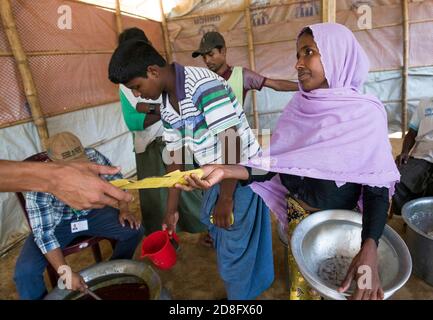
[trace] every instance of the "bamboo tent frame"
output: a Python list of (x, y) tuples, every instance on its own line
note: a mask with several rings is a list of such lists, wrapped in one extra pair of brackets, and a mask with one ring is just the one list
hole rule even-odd
[(166, 17), (164, 13), (163, 4), (163, 0), (159, 0), (160, 8), (161, 11), (162, 25), (164, 40), (165, 47), (166, 53), (166, 58), (169, 64), (170, 63), (173, 61), (172, 55), (172, 52), (169, 38), (169, 34), (168, 30)]
[(407, 100), (408, 93), (407, 89), (408, 85), (409, 55), (409, 15), (408, 0), (401, 0), (402, 7), (403, 23), (403, 67), (402, 92), (402, 99), (401, 122), (402, 138), (404, 138), (407, 130), (407, 120), (408, 98)]
[[(34, 79), (29, 65), (27, 57), (46, 56), (86, 55), (91, 54), (112, 54), (115, 49), (103, 50), (57, 50), (31, 51), (25, 52), (21, 43), (17, 30), (16, 25), (11, 6), (11, 0), (0, 0), (0, 16), (11, 51), (0, 51), (0, 57), (14, 57), (22, 80), (26, 98), (29, 104), (31, 113), (31, 118), (8, 122), (0, 124), (0, 129), (30, 122), (34, 122), (38, 132), (39, 139), (43, 148), (46, 149), (49, 134), (46, 121), (46, 117), (56, 116), (90, 108), (118, 101), (118, 99), (112, 100), (102, 101), (96, 104), (89, 104), (81, 105), (78, 109), (56, 112), (55, 114), (43, 113)], [(123, 30), (122, 16), (129, 16), (150, 21), (159, 22), (143, 16), (121, 10), (121, 4), (122, 0), (116, 0), (116, 4), (115, 8), (108, 7), (101, 5), (83, 2), (76, 0), (65, 0), (66, 2), (77, 3), (84, 6), (88, 6), (97, 8), (112, 12), (114, 16), (117, 34), (120, 34)], [(162, 54), (167, 54), (167, 44), (165, 42), (164, 51)]]
[[(250, 0), (245, 0), (245, 20), (248, 39), (248, 51), (250, 68), (252, 71), (256, 71), (255, 58), (255, 54), (254, 41), (253, 37), (251, 21)], [(252, 107), (254, 119), (254, 128), (258, 130), (260, 129), (259, 121), (259, 117), (257, 109), (257, 99), (256, 92), (254, 89), (252, 92)]]
[[(42, 147), (45, 148), (49, 133), (47, 127), (47, 118), (103, 105), (119, 101), (118, 97), (114, 100), (102, 99), (96, 103), (82, 103), (73, 110), (62, 110), (50, 112), (43, 112), (39, 96), (43, 93), (35, 87), (39, 84), (32, 74), (29, 63), (29, 57), (90, 55), (107, 55), (113, 52), (115, 48), (75, 49), (46, 50), (36, 51), (25, 51), (18, 33), (21, 26), (17, 24), (12, 5), (14, 2), (10, 0), (0, 0), (0, 16), (6, 37), (6, 44), (9, 44), (10, 49), (0, 48), (0, 58), (7, 57), (11, 61), (15, 61), (18, 72), (18, 82), (22, 82), (25, 97), (30, 107), (31, 117), (24, 119), (0, 123), (0, 129), (34, 122)], [(179, 21), (201, 17), (236, 13), (244, 15), (245, 20), (244, 25), (247, 38), (247, 44), (226, 46), (230, 48), (245, 47), (248, 51), (249, 66), (252, 70), (256, 69), (255, 49), (261, 45), (274, 44), (285, 41), (294, 41), (287, 35), (285, 40), (281, 38), (271, 41), (262, 41), (254, 40), (254, 30), (251, 17), (256, 9), (281, 8), (297, 4), (305, 3), (305, 1), (295, 1), (288, 3), (280, 3), (255, 7), (251, 5), (251, 1), (245, 0), (242, 8), (234, 10), (221, 10), (197, 14), (190, 14), (179, 17), (171, 18), (163, 13), (163, 5), (162, 0), (158, 0), (160, 5), (162, 21), (156, 21), (135, 13), (122, 10), (122, 0), (115, 0), (116, 5), (112, 7), (83, 2), (76, 0), (62, 0), (66, 3), (72, 3), (101, 9), (112, 14), (114, 25), (118, 34), (128, 22), (127, 17), (158, 22), (158, 33), (164, 35), (164, 42), (160, 44), (160, 49), (170, 63), (173, 59), (173, 54), (191, 50), (173, 50), (169, 35), (168, 24), (173, 21)], [(417, 67), (433, 67), (433, 64), (425, 63), (411, 66), (409, 62), (410, 27), (417, 24), (433, 22), (433, 19), (422, 17), (409, 19), (409, 0), (401, 0), (402, 22), (391, 23), (374, 26), (370, 29), (378, 29), (390, 27), (398, 27), (403, 29), (403, 63), (389, 68), (381, 68), (370, 70), (370, 72), (383, 71), (401, 71), (402, 83), (401, 97), (391, 97), (383, 103), (402, 103), (401, 116), (401, 129), (403, 137), (407, 130), (408, 102), (419, 101), (416, 97), (408, 97), (408, 80), (411, 69)], [(320, 0), (325, 11), (321, 13), (323, 21), (335, 21), (336, 0)], [(246, 115), (253, 116), (255, 128), (260, 128), (259, 115), (280, 114), (281, 110), (272, 110), (259, 112), (255, 106), (256, 97), (254, 93), (252, 113)], [(118, 135), (105, 139), (96, 141), (92, 146), (102, 145), (108, 141), (117, 139)], [(125, 136), (128, 132), (116, 133)], [(362, 32), (356, 29), (352, 32)]]
[(116, 22), (116, 26), (118, 35), (120, 35), (123, 30), (123, 28), (121, 16), (121, 9), (120, 0), (116, 0), (116, 8), (115, 12)]
[[(11, 114), (16, 111), (23, 113), (25, 118), (15, 118), (12, 122), (6, 116), (0, 127), (7, 139), (12, 137), (12, 144), (2, 149), (2, 156), (9, 155), (8, 149), (12, 150), (10, 160), (18, 160), (25, 157), (27, 152), (38, 152), (46, 149), (49, 135), (48, 127), (58, 131), (62, 129), (61, 122), (66, 122), (67, 118), (61, 120), (55, 119), (47, 125), (47, 118), (100, 106), (119, 101), (119, 96), (114, 101), (109, 94), (88, 102), (84, 99), (75, 105), (73, 110), (59, 109), (53, 111), (43, 110), (40, 98), (44, 98), (42, 90), (43, 86), (37, 88), (38, 82), (38, 73), (31, 69), (33, 61), (44, 62), (63, 62), (62, 58), (49, 60), (54, 56), (101, 55), (101, 59), (114, 51), (114, 47), (103, 50), (89, 50), (85, 47), (81, 49), (65, 50), (53, 50), (52, 46), (50, 50), (38, 49), (39, 51), (25, 51), (26, 46), (33, 47), (25, 42), (27, 37), (17, 32), (22, 31), (20, 23), (21, 14), (26, 14), (15, 9), (27, 6), (27, 2), (11, 0), (0, 0), (0, 30), (2, 38), (4, 32), (5, 37), (0, 46), (0, 58), (3, 68), (3, 61), (6, 61), (6, 71), (3, 75), (3, 80), (9, 81), (8, 75), (12, 77), (13, 84), (16, 88), (9, 99), (7, 93), (4, 97), (7, 107), (11, 106)], [(14, 195), (3, 194), (7, 196), (0, 199), (2, 206), (0, 210), (0, 223), (3, 227), (9, 224), (13, 233), (4, 233), (0, 239), (0, 255), (6, 252), (19, 241), (28, 236), (28, 229), (24, 221), (24, 217), (18, 218), (16, 214), (20, 209)], [(74, 0), (61, 0), (76, 4), (78, 7), (89, 6), (103, 12), (102, 17), (106, 19), (107, 11), (113, 14), (112, 26), (116, 27), (117, 34), (122, 31), (122, 15), (145, 20), (153, 20), (125, 12), (120, 11), (120, 0), (117, 0), (117, 8), (107, 8)], [(120, 138), (125, 142), (130, 140), (121, 136), (130, 135), (129, 131), (122, 132), (113, 129), (116, 135), (99, 137), (95, 135), (87, 146), (93, 148), (111, 143)], [(25, 124), (34, 122), (37, 134), (33, 135), (33, 125), (25, 126)], [(95, 116), (102, 113), (96, 110), (85, 114)], [(14, 137), (17, 141), (17, 153), (14, 155)], [(30, 108), (30, 117), (26, 111), (24, 103), (28, 104)], [(152, 29), (159, 33), (160, 22)], [(73, 120), (85, 115), (81, 114), (71, 116)], [(39, 12), (31, 12), (32, 17), (38, 16)], [(29, 57), (42, 57), (32, 61)], [(89, 128), (84, 125), (76, 130)], [(20, 133), (29, 135), (21, 138)], [(109, 110), (113, 110), (113, 106), (109, 106)], [(127, 158), (123, 164), (129, 163)], [(41, 48), (39, 44), (34, 47)], [(22, 84), (23, 90), (19, 90)], [(9, 213), (13, 218), (7, 216)], [(108, 112), (104, 112), (106, 117)], [(67, 128), (69, 123), (65, 123)]]
[[(173, 21), (182, 20), (193, 19), (197, 18), (202, 17), (217, 15), (221, 15), (231, 13), (244, 13), (245, 9), (245, 3), (243, 9), (237, 9), (228, 11), (222, 10), (217, 10), (213, 11), (210, 13), (190, 14), (183, 16), (169, 18), (168, 21)], [(273, 4), (261, 5), (260, 8), (265, 8), (282, 7), (299, 4), (301, 4), (305, 3), (305, 0), (300, 0), (302, 1), (295, 1), (288, 3), (277, 3)], [(329, 1), (327, 0), (322, 0), (325, 1)]]
[[(20, 42), (11, 8), (10, 0), (0, 0), (1, 9), (1, 17), (12, 52), (0, 51), (0, 57), (14, 57), (16, 61), (30, 108), (32, 118), (8, 123), (2, 123), (1, 128), (33, 121), (36, 125), (41, 142), (44, 147), (49, 136), (45, 119), (46, 115), (42, 113), (37, 91), (28, 62), (27, 57), (39, 56), (58, 55), (101, 54), (109, 54), (115, 50), (60, 50), (25, 52)], [(162, 14), (162, 30), (164, 37), (164, 47), (167, 60), (171, 63), (173, 54), (170, 42), (167, 23), (173, 21), (190, 19), (218, 14), (224, 14), (238, 12), (244, 12), (248, 41), (248, 52), (250, 68), (255, 71), (255, 62), (254, 51), (256, 45), (272, 44), (293, 39), (288, 39), (272, 41), (253, 41), (253, 30), (251, 26), (251, 8), (249, 0), (244, 0), (244, 8), (238, 10), (226, 11), (221, 10), (204, 14), (193, 14), (172, 18), (168, 18), (163, 12), (163, 2), (159, 0)], [(402, 70), (402, 96), (401, 100), (402, 104), (401, 117), (401, 126), (403, 137), (407, 129), (407, 123), (408, 95), (407, 91), (409, 72), (409, 29), (412, 24), (433, 21), (431, 18), (419, 21), (409, 21), (408, 0), (401, 0), (402, 7), (403, 23), (397, 23), (373, 27), (373, 29), (402, 25), (403, 31), (403, 66), (399, 68), (370, 70), (375, 71)], [(116, 0), (116, 7), (112, 8), (100, 5), (83, 2), (78, 3), (100, 8), (113, 12), (115, 18), (118, 34), (123, 29), (122, 22), (122, 14), (148, 20), (152, 20), (137, 14), (121, 11), (121, 0)], [(336, 0), (321, 0), (322, 6), (322, 21), (335, 21), (336, 13)], [(259, 128), (259, 113), (256, 107), (256, 97), (254, 93), (253, 98), (253, 114), (255, 127)], [(302, 0), (288, 3), (281, 3), (263, 6), (265, 8), (288, 6), (304, 2)], [(86, 105), (79, 109), (89, 108), (94, 106)], [(65, 0), (69, 2), (77, 3), (77, 0)], [(226, 46), (229, 48), (245, 46), (240, 45), (236, 46)], [(56, 113), (56, 115), (67, 113), (72, 111), (67, 111), (62, 113)], [(181, 52), (189, 50), (177, 50)], [(360, 30), (352, 30), (356, 32)]]
[[(403, 30), (403, 66), (399, 68), (383, 68), (371, 70), (369, 72), (375, 72), (399, 70), (403, 70), (402, 77), (402, 96), (401, 100), (390, 100), (382, 102), (402, 102), (401, 119), (401, 129), (403, 138), (407, 130), (407, 120), (408, 102), (414, 99), (408, 99), (407, 91), (409, 74), (409, 45), (410, 41), (409, 30), (410, 26), (420, 23), (432, 22), (433, 19), (425, 19), (417, 21), (410, 21), (409, 14), (408, 0), (401, 0), (403, 19), (403, 23), (395, 23), (378, 26), (372, 26), (369, 30), (398, 26), (402, 26)], [(244, 8), (229, 11), (221, 10), (216, 10), (208, 13), (190, 14), (171, 18), (165, 17), (166, 22), (172, 22), (224, 14), (244, 12), (246, 20), (251, 20), (251, 9), (250, 5), (251, 1), (244, 0)], [(250, 68), (255, 71), (254, 47), (258, 45), (273, 44), (286, 41), (297, 40), (295, 39), (287, 39), (271, 41), (253, 41), (253, 30), (247, 26), (251, 25), (251, 21), (246, 21), (246, 26), (248, 41), (248, 52), (250, 64)], [(323, 22), (336, 22), (336, 0), (321, 0), (321, 16)], [(253, 116), (255, 128), (259, 128), (259, 115), (272, 114), (277, 113), (280, 111), (262, 112), (258, 112), (255, 105), (256, 101), (255, 91), (253, 91), (252, 100), (253, 108), (253, 112), (247, 116)], [(280, 3), (261, 6), (261, 8), (285, 7), (303, 3), (306, 1), (295, 1), (288, 3)], [(226, 48), (232, 48), (245, 47), (245, 45), (227, 45)], [(191, 50), (176, 50), (175, 53), (181, 53), (188, 52)], [(421, 65), (415, 67), (430, 67), (433, 65)], [(364, 30), (352, 30), (352, 32), (360, 32)]]
[(0, 0), (0, 12), (1, 18), (9, 44), (16, 62), (19, 72), (21, 76), (26, 98), (30, 107), (33, 120), (37, 130), (42, 147), (46, 150), (48, 139), (48, 131), (46, 122), (42, 112), (37, 90), (34, 81), (29, 65), (27, 57), (20, 40), (17, 30), (11, 7), (10, 0)]
[(336, 0), (321, 0), (322, 20), (322, 22), (330, 22), (335, 23), (336, 21)]

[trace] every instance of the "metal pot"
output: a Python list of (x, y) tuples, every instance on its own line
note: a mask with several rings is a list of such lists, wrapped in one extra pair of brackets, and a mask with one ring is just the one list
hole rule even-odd
[[(148, 286), (151, 300), (161, 300), (170, 299), (168, 292), (162, 288), (161, 281), (158, 275), (148, 263), (131, 260), (114, 260), (110, 261), (99, 263), (81, 271), (80, 274), (88, 285), (90, 290), (94, 291), (100, 288), (116, 284), (131, 283), (138, 283), (143, 282)], [(75, 300), (80, 298), (84, 295), (80, 292), (76, 292), (56, 287), (43, 299), (48, 300)]]
[(407, 237), (406, 241), (410, 251), (413, 261), (413, 270), (415, 274), (429, 284), (433, 286), (433, 197), (424, 197), (409, 202), (404, 205), (402, 209), (402, 216), (408, 227), (407, 230)]
[[(328, 262), (344, 258), (344, 263), (349, 267), (350, 262), (360, 249), (362, 224), (362, 215), (349, 210), (327, 210), (314, 213), (303, 219), (295, 229), (290, 243), (292, 252), (300, 271), (309, 284), (324, 297), (329, 299), (342, 300), (347, 299), (347, 293), (342, 294), (337, 291), (338, 286), (335, 282), (340, 282), (324, 278), (320, 272)], [(399, 235), (389, 226), (386, 225), (379, 244), (378, 251), (379, 274), (384, 292), (384, 298), (388, 299), (393, 293), (404, 285), (411, 275), (411, 258), (407, 247)], [(342, 270), (341, 275), (345, 276), (346, 272)]]

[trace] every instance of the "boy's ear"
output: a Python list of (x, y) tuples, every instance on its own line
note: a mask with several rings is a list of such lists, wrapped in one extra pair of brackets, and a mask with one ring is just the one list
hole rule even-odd
[(147, 76), (153, 78), (158, 78), (160, 73), (160, 68), (156, 65), (151, 65), (147, 67)]

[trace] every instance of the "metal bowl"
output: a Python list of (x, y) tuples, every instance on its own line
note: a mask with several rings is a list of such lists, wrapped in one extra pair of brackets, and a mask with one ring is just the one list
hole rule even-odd
[[(113, 261), (102, 262), (81, 271), (80, 274), (91, 290), (96, 290), (100, 288), (116, 284), (133, 283), (144, 283), (148, 286), (151, 300), (168, 299), (167, 294), (169, 294), (162, 289), (161, 281), (158, 275), (148, 263), (131, 260), (111, 260)], [(56, 287), (49, 294), (45, 296), (44, 300), (75, 300), (80, 298), (84, 295), (80, 292), (76, 292)]]
[(424, 197), (409, 202), (404, 205), (402, 209), (402, 217), (408, 226), (407, 231), (407, 244), (410, 250), (413, 261), (413, 268), (414, 274), (433, 286), (433, 197)]
[[(350, 294), (350, 290), (346, 293), (339, 293), (337, 289), (353, 258), (360, 250), (362, 224), (362, 215), (356, 212), (348, 210), (327, 210), (314, 213), (306, 218), (295, 228), (291, 241), (291, 249), (300, 271), (309, 284), (323, 296), (328, 299), (343, 300)], [(406, 245), (399, 235), (389, 226), (385, 226), (384, 232), (380, 240), (378, 251), (379, 267), (379, 274), (384, 292), (384, 298), (388, 299), (392, 294), (404, 285), (411, 275), (412, 263), (409, 251)]]

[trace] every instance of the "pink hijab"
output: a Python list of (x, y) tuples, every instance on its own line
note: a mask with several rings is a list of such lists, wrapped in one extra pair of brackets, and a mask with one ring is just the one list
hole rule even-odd
[[(361, 93), (361, 88), (368, 74), (369, 64), (367, 56), (351, 31), (342, 25), (333, 23), (322, 23), (309, 26), (313, 33), (316, 44), (319, 50), (329, 88), (325, 89), (318, 89), (306, 92), (300, 88), (285, 108), (278, 122), (270, 143), (270, 148), (250, 161), (246, 166), (274, 172), (335, 181), (339, 187), (348, 182), (366, 185), (390, 188), (392, 194), (394, 185), (399, 179), (399, 173), (393, 159), (391, 146), (388, 138), (387, 123), (387, 116), (383, 105), (376, 97)], [(277, 175), (272, 180), (262, 183), (252, 183), (251, 188), (262, 197), (281, 222), (286, 223), (286, 207), (285, 195), (287, 191)]]

